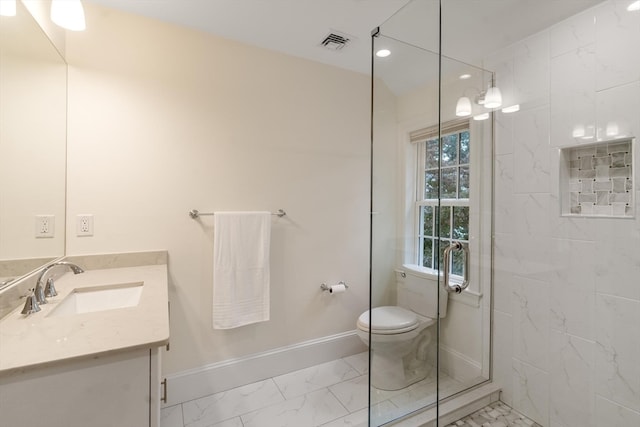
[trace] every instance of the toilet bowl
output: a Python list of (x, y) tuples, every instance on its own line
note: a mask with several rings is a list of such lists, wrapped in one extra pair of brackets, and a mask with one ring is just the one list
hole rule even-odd
[(370, 373), (372, 386), (384, 390), (399, 390), (423, 379), (429, 374), (433, 366), (428, 360), (427, 354), (432, 341), (432, 328), (439, 314), (442, 319), (446, 314), (448, 296), (447, 292), (438, 292), (438, 280), (419, 270), (414, 270), (404, 265), (405, 269), (396, 271), (397, 305), (376, 307), (361, 314), (357, 321), (357, 333), (360, 338), (371, 350), (371, 360)]
[(429, 326), (436, 324), (435, 319), (424, 317), (404, 308), (396, 306), (373, 307), (370, 314), (369, 310), (362, 313), (357, 322), (357, 333), (363, 342), (372, 348), (371, 373), (371, 382), (374, 387), (384, 390), (399, 390), (425, 378), (429, 372), (431, 367), (426, 362), (426, 348), (431, 341), (431, 332)]

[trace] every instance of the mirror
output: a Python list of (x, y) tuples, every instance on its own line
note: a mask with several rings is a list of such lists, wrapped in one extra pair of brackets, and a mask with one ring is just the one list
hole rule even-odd
[(8, 280), (20, 277), (64, 254), (65, 244), (65, 201), (67, 65), (54, 46), (22, 3), (17, 1), (17, 16), (10, 17), (0, 16), (0, 290)]

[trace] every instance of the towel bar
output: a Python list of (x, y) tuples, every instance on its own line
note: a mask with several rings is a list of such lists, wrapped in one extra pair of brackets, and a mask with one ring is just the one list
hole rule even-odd
[[(212, 216), (216, 214), (211, 212), (209, 213), (202, 213), (197, 210), (198, 209), (194, 209), (189, 212), (189, 216), (193, 219), (195, 219), (199, 217), (200, 216)], [(271, 215), (275, 215), (279, 217), (282, 217), (286, 215), (286, 212), (282, 209), (278, 209), (275, 213), (271, 213)]]

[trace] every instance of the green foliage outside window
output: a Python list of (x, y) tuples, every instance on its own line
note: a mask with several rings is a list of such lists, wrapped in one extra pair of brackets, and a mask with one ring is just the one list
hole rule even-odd
[[(421, 263), (424, 267), (443, 270), (442, 259), (442, 254), (445, 248), (453, 241), (469, 241), (469, 207), (465, 205), (461, 206), (453, 200), (469, 200), (469, 181), (470, 139), (469, 130), (463, 131), (443, 136), (440, 144), (437, 138), (428, 139), (425, 143), (425, 157), (424, 162), (425, 168), (423, 201), (436, 203), (419, 206), (420, 224), (419, 245)], [(464, 262), (462, 252), (455, 250), (452, 254), (451, 274), (462, 275)]]

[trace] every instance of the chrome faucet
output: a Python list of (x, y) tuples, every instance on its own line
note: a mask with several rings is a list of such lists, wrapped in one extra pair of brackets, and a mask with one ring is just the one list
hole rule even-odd
[[(33, 291), (33, 297), (37, 306), (39, 304), (47, 304), (47, 297), (55, 297), (58, 293), (51, 277), (46, 281), (46, 285), (43, 281), (45, 274), (54, 267), (61, 265), (64, 265), (70, 268), (73, 274), (77, 274), (84, 273), (84, 270), (74, 263), (66, 261), (58, 261), (44, 268), (38, 277), (36, 283), (36, 287)], [(23, 311), (23, 314), (29, 314), (24, 312), (27, 308), (27, 304), (29, 303), (29, 297), (28, 296)]]
[(31, 294), (27, 296), (26, 297), (26, 301), (24, 306), (21, 312), (21, 314), (29, 315), (30, 314), (35, 313), (41, 310), (35, 298), (35, 294), (33, 293), (33, 289), (31, 289)]

